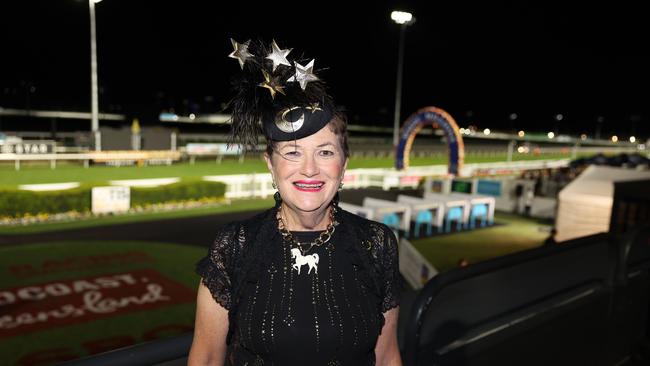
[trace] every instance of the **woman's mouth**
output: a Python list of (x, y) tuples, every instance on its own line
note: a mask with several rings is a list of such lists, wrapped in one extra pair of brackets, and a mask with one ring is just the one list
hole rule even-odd
[(324, 182), (320, 181), (297, 181), (293, 183), (293, 184), (296, 189), (300, 191), (311, 192), (316, 192), (321, 190), (324, 185)]

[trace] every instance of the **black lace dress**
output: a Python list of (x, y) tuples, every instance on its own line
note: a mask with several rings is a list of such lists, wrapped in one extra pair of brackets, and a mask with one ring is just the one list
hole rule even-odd
[[(339, 223), (330, 241), (309, 251), (308, 255), (316, 254), (319, 260), (315, 269), (306, 264), (300, 267), (300, 273), (294, 268), (290, 245), (284, 241), (277, 228), (276, 209), (271, 209), (249, 220), (230, 224), (220, 232), (206, 257), (199, 262), (197, 271), (217, 302), (229, 310), (229, 324), (227, 364), (238, 365), (373, 365), (375, 361), (374, 348), (384, 322), (383, 313), (397, 306), (400, 291), (396, 240), (391, 230), (385, 225), (370, 221), (344, 211), (337, 212), (336, 218)], [(312, 242), (320, 232), (293, 232), (299, 242)]]

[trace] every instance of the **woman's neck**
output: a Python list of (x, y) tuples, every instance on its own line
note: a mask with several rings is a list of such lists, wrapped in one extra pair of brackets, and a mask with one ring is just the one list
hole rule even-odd
[(325, 230), (330, 223), (329, 214), (330, 207), (328, 206), (323, 209), (310, 212), (303, 212), (292, 209), (283, 203), (281, 207), (281, 216), (288, 231), (312, 231)]

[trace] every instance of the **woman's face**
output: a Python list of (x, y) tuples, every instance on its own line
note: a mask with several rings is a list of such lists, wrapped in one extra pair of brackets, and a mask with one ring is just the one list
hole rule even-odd
[(327, 208), (337, 191), (347, 165), (347, 161), (337, 136), (327, 126), (314, 134), (298, 140), (277, 142), (274, 151), (271, 156), (265, 155), (265, 160), (280, 193), (283, 201), (289, 208), (298, 212), (312, 212)]

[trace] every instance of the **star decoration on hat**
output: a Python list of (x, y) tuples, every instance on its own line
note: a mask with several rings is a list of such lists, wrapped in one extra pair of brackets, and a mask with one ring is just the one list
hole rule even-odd
[(314, 63), (315, 59), (312, 59), (305, 67), (296, 62), (295, 65), (296, 71), (295, 75), (288, 79), (287, 82), (298, 82), (303, 90), (305, 90), (308, 83), (312, 81), (316, 81), (320, 79), (317, 78), (313, 72)]
[(267, 71), (263, 70), (262, 71), (264, 78), (264, 82), (257, 85), (267, 89), (270, 91), (272, 99), (274, 99), (276, 92), (285, 95), (284, 88), (279, 82), (277, 77), (271, 77)]
[(317, 111), (322, 111), (322, 108), (319, 107), (320, 104), (317, 102), (313, 103), (312, 102), (309, 106), (305, 107), (305, 109), (310, 110), (312, 114), (316, 112)]
[(231, 42), (234, 49), (232, 53), (229, 54), (228, 58), (233, 58), (238, 60), (241, 68), (243, 71), (244, 64), (248, 58), (253, 57), (248, 51), (250, 40), (243, 43), (239, 43), (235, 41), (235, 40), (231, 38)]
[(275, 40), (273, 40), (271, 45), (272, 49), (271, 53), (265, 59), (270, 59), (273, 63), (273, 71), (275, 71), (278, 66), (281, 65), (292, 66), (287, 59), (288, 54), (293, 50), (291, 49), (280, 49)]

